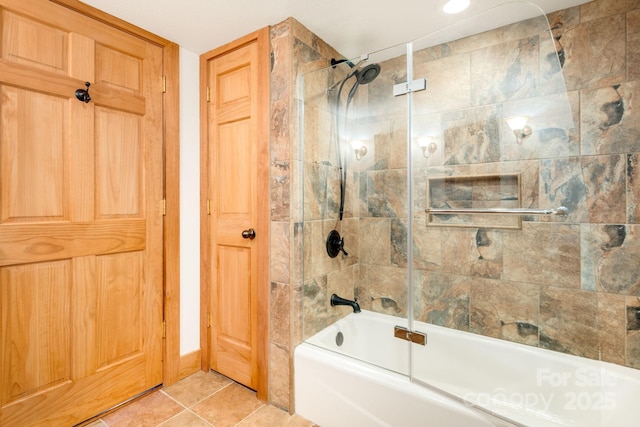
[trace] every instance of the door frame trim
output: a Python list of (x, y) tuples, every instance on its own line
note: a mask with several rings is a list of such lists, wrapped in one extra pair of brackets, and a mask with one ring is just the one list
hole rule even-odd
[(164, 216), (163, 239), (164, 256), (163, 263), (164, 289), (163, 308), (164, 312), (165, 332), (163, 355), (163, 385), (169, 385), (179, 380), (186, 372), (180, 372), (180, 207), (179, 199), (180, 171), (179, 165), (180, 137), (179, 74), (179, 46), (172, 42), (98, 9), (75, 0), (48, 0), (156, 45), (163, 49), (163, 71), (166, 82), (166, 90), (163, 97), (163, 128), (162, 132), (164, 144), (163, 150), (164, 166), (164, 197), (166, 205), (166, 212)]
[(200, 314), (201, 368), (209, 371), (211, 352), (210, 323), (211, 283), (210, 276), (211, 270), (208, 263), (212, 253), (209, 237), (211, 233), (207, 208), (207, 202), (210, 193), (208, 159), (209, 155), (208, 140), (207, 62), (212, 59), (253, 42), (257, 43), (259, 60), (258, 67), (258, 102), (262, 104), (259, 110), (257, 140), (257, 157), (263, 160), (257, 165), (258, 183), (258, 220), (256, 227), (260, 232), (261, 238), (257, 240), (258, 252), (258, 271), (267, 273), (258, 275), (257, 315), (258, 331), (257, 355), (258, 361), (257, 398), (264, 401), (268, 401), (269, 373), (269, 353), (270, 263), (269, 249), (270, 245), (270, 172), (269, 167), (270, 113), (270, 29), (268, 26), (259, 30), (205, 53), (200, 56), (200, 157), (201, 179), (200, 183), (201, 269)]

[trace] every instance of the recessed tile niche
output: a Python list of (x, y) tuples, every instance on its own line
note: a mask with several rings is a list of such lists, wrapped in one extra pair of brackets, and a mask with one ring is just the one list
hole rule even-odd
[[(498, 209), (521, 208), (521, 174), (499, 174), (497, 175), (459, 176), (436, 177), (428, 178), (427, 183), (427, 205), (430, 209), (441, 208), (466, 209)], [(436, 226), (475, 227), (511, 229), (521, 229), (521, 216), (517, 215), (491, 214), (438, 214), (428, 213), (427, 218), (427, 225)]]

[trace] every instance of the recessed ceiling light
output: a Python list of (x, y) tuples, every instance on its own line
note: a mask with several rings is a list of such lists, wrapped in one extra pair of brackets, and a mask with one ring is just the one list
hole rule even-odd
[(470, 0), (449, 0), (443, 7), (443, 11), (448, 14), (455, 14), (463, 11), (468, 8), (469, 4), (470, 4)]

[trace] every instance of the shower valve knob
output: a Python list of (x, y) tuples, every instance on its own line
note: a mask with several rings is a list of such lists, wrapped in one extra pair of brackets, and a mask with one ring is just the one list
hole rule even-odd
[(344, 240), (336, 230), (332, 230), (329, 234), (326, 241), (326, 249), (328, 254), (331, 258), (335, 258), (339, 253), (341, 250), (345, 256), (349, 256), (348, 255), (344, 248)]

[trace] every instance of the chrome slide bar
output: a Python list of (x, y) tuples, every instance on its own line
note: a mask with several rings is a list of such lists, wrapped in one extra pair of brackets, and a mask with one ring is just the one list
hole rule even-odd
[(425, 210), (426, 213), (439, 215), (450, 214), (487, 214), (510, 215), (517, 215), (521, 216), (526, 215), (556, 215), (563, 216), (567, 215), (568, 211), (566, 207), (561, 206), (557, 208), (546, 209), (524, 208), (490, 208), (486, 209), (476, 208), (470, 208), (466, 209), (462, 208), (430, 208)]

